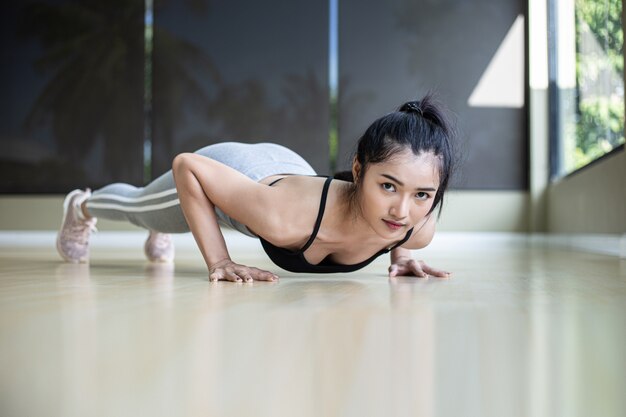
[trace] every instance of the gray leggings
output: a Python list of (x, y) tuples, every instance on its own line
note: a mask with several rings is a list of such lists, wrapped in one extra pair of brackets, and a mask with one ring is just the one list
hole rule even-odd
[[(189, 228), (182, 212), (171, 169), (144, 187), (137, 187), (122, 183), (111, 184), (95, 191), (86, 203), (88, 211), (94, 216), (111, 220), (124, 220), (141, 227), (165, 233), (181, 233), (188, 232)], [(270, 143), (248, 144), (232, 142), (227, 142), (206, 146), (195, 153), (218, 161), (233, 168), (256, 181), (272, 175), (283, 174), (316, 175), (315, 171), (304, 159), (294, 152), (280, 145)], [(246, 235), (254, 236), (244, 225), (229, 217), (216, 206), (216, 214), (221, 225), (238, 230)]]

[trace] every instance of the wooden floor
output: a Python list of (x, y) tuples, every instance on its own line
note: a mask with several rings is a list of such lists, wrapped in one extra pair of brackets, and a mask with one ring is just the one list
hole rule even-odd
[(399, 278), (389, 281), (386, 276), (387, 259), (382, 259), (356, 274), (322, 276), (284, 273), (272, 267), (256, 244), (235, 242), (232, 252), (236, 259), (281, 273), (279, 283), (208, 283), (202, 261), (192, 244), (179, 246), (176, 266), (150, 265), (143, 260), (140, 236), (135, 247), (125, 238), (116, 248), (93, 241), (91, 266), (60, 263), (52, 245), (18, 243), (0, 248), (0, 416), (27, 416), (153, 416), (481, 416), (585, 416), (621, 417), (626, 416), (626, 261), (614, 257), (540, 247), (521, 239), (483, 239), (479, 236), (454, 245), (437, 244), (417, 256), (455, 273), (449, 280)]

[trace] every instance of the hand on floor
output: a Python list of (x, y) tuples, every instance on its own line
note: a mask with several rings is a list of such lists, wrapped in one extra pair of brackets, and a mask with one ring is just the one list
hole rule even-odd
[(214, 282), (220, 280), (224, 280), (234, 282), (252, 282), (253, 280), (260, 281), (278, 281), (278, 276), (270, 272), (253, 267), (237, 264), (228, 259), (225, 259), (216, 263), (209, 268), (209, 281)]
[(402, 276), (414, 276), (423, 278), (427, 278), (429, 275), (440, 278), (450, 278), (451, 273), (428, 266), (424, 261), (417, 261), (408, 257), (400, 257), (389, 267), (389, 277)]

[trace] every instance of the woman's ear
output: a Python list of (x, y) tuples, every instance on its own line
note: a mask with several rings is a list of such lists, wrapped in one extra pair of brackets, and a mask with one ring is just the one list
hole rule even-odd
[(359, 179), (361, 172), (361, 165), (357, 159), (356, 156), (353, 161), (352, 168), (352, 174), (354, 179), (354, 183), (357, 183)]

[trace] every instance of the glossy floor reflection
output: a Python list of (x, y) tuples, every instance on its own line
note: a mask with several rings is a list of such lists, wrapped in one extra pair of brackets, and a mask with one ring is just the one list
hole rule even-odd
[[(359, 273), (322, 276), (282, 273), (279, 283), (209, 283), (200, 257), (193, 248), (181, 249), (175, 266), (145, 263), (140, 248), (117, 250), (95, 247), (91, 266), (62, 264), (50, 248), (4, 247), (0, 256), (0, 415), (5, 416), (487, 416), (626, 416), (626, 261), (614, 257), (536, 247), (524, 242), (501, 244), (495, 242), (464, 248), (428, 249), (418, 257), (455, 273), (450, 280), (386, 279), (387, 259), (381, 259)], [(233, 248), (235, 258), (261, 267), (273, 268), (260, 250)]]

